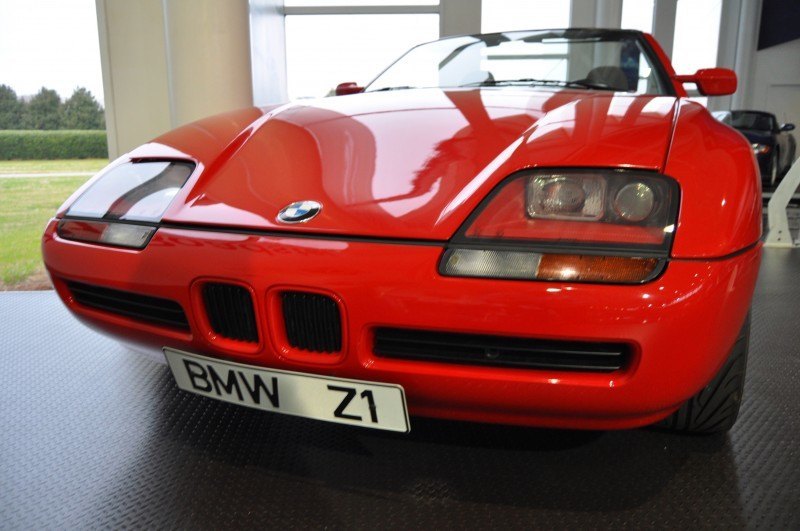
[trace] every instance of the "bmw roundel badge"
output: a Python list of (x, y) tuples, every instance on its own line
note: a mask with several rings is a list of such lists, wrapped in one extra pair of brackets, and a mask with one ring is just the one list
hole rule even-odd
[(315, 201), (306, 200), (292, 203), (283, 208), (279, 213), (277, 217), (278, 221), (283, 223), (290, 224), (306, 222), (315, 217), (322, 210), (322, 205)]

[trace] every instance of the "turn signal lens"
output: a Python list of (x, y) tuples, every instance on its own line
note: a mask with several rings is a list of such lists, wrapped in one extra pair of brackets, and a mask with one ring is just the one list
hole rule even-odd
[(157, 227), (125, 223), (114, 223), (99, 221), (71, 220), (65, 219), (60, 221), (56, 231), (61, 238), (70, 240), (140, 249), (146, 246), (155, 232)]
[(554, 254), (543, 254), (532, 252), (465, 249), (450, 249), (443, 257), (441, 270), (442, 274), (448, 276), (512, 279), (588, 282), (620, 283), (631, 284), (640, 283), (653, 279), (660, 271), (660, 260), (655, 258)]
[(654, 277), (660, 260), (653, 258), (624, 257), (614, 256), (597, 256), (549, 254), (542, 257), (537, 273), (537, 279), (589, 282), (626, 283), (641, 283)]

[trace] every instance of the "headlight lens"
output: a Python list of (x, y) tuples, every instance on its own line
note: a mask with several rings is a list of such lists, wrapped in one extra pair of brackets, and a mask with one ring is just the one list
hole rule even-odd
[(616, 214), (622, 219), (631, 222), (640, 222), (646, 220), (653, 211), (656, 202), (655, 193), (651, 187), (646, 184), (641, 182), (625, 184), (616, 194), (612, 205)]
[(759, 143), (752, 143), (751, 146), (753, 150), (754, 154), (758, 155), (761, 154), (768, 154), (771, 149), (772, 148), (768, 145)]
[(117, 219), (133, 221), (158, 222), (177, 192), (186, 182), (194, 167), (192, 163), (169, 161), (148, 161), (123, 164), (112, 169), (95, 182), (72, 204), (65, 214), (70, 217), (79, 217), (105, 219)]
[(602, 218), (605, 193), (605, 182), (597, 176), (588, 175), (584, 177), (561, 175), (537, 176), (531, 178), (528, 187), (528, 214), (531, 218), (574, 219), (596, 220)]
[(440, 272), (445, 275), (458, 276), (598, 282), (636, 283), (652, 279), (661, 271), (670, 246), (676, 223), (679, 194), (678, 184), (668, 177), (649, 172), (620, 170), (526, 171), (509, 178), (482, 203), (453, 239), (440, 264)]
[(97, 221), (62, 219), (57, 228), (59, 236), (65, 239), (140, 249), (145, 247), (156, 230), (156, 226), (148, 226), (126, 223), (116, 223), (101, 221)]
[(144, 161), (122, 164), (111, 169), (98, 179), (74, 201), (58, 226), (58, 233), (61, 238), (81, 241), (140, 249), (145, 247), (156, 230), (155, 224), (159, 222), (178, 191), (184, 186), (195, 167), (194, 163), (179, 161)]
[(613, 247), (643, 246), (655, 250), (667, 249), (678, 211), (678, 184), (670, 178), (651, 173), (634, 171), (572, 170), (561, 172), (539, 172), (517, 175), (507, 180), (481, 204), (472, 219), (457, 237), (472, 240), (518, 241), (524, 243), (537, 242)]

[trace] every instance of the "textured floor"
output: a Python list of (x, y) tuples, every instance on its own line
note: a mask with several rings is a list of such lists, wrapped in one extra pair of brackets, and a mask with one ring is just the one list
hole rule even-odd
[(52, 293), (0, 293), (0, 529), (29, 528), (152, 527), (221, 529), (230, 527), (409, 528), (420, 526), (529, 528), (644, 527), (800, 528), (800, 251), (767, 250), (754, 306), (752, 348), (742, 416), (729, 436), (718, 438), (676, 436), (651, 430), (600, 433), (525, 429), (413, 419), (411, 436), (385, 434), (257, 412), (196, 397), (177, 390), (164, 367), (128, 351), (82, 327), (67, 314)]

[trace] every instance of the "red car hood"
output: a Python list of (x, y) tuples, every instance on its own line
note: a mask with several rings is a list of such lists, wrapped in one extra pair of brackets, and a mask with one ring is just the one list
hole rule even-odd
[[(449, 238), (490, 189), (512, 172), (529, 167), (620, 167), (662, 170), (672, 129), (675, 98), (608, 94), (584, 91), (533, 91), (526, 89), (459, 90), (424, 89), (364, 94), (293, 103), (267, 112), (253, 109), (198, 122), (162, 136), (155, 141), (201, 161), (201, 171), (190, 181), (164, 217), (164, 222), (376, 237), (443, 240)], [(324, 205), (320, 214), (308, 223), (289, 226), (276, 221), (277, 213), (289, 203), (310, 199)], [(146, 157), (149, 144), (132, 153)]]

